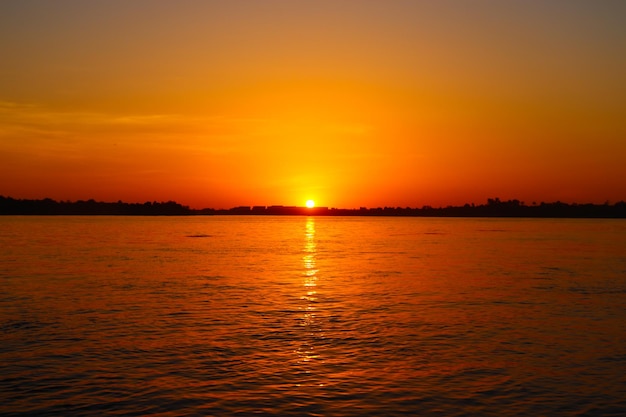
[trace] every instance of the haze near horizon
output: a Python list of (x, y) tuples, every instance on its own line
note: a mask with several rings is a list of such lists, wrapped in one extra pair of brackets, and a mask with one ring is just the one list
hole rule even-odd
[(303, 206), (308, 199), (323, 207), (454, 205), (485, 201), (490, 197), (527, 201), (601, 202), (626, 199), (626, 118), (624, 114), (626, 59), (626, 3), (570, 1), (449, 1), (427, 2), (405, 1), (178, 1), (48, 1), (23, 0), (0, 3), (0, 179), (0, 194), (16, 198), (91, 199), (106, 201), (175, 201), (196, 208), (278, 204)]

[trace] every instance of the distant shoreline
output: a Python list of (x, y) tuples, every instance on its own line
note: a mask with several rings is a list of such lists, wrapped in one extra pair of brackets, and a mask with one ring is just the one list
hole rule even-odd
[(274, 206), (241, 206), (228, 209), (191, 209), (174, 201), (137, 203), (113, 202), (98, 202), (94, 200), (64, 201), (57, 201), (47, 198), (39, 200), (18, 199), (0, 196), (0, 215), (107, 215), (130, 216), (181, 216), (212, 215), (333, 216), (358, 216), (371, 217), (375, 216), (394, 217), (508, 217), (531, 218), (626, 218), (626, 202), (622, 201), (612, 204), (575, 204), (556, 202), (527, 205), (517, 200), (501, 201), (497, 198), (489, 199), (486, 204), (476, 205), (451, 206), (435, 208), (428, 206), (420, 208), (385, 207), (350, 209), (345, 209), (322, 207)]

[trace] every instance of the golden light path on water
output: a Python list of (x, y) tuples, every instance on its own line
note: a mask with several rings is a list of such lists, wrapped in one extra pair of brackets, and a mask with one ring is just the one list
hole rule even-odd
[(303, 267), (302, 277), (304, 290), (304, 295), (300, 298), (307, 302), (302, 315), (301, 324), (306, 330), (307, 338), (296, 352), (299, 356), (298, 363), (307, 363), (319, 358), (319, 354), (315, 353), (315, 347), (312, 342), (317, 338), (320, 331), (316, 322), (316, 309), (315, 304), (317, 300), (317, 293), (316, 289), (318, 280), (316, 258), (317, 254), (315, 236), (315, 221), (314, 217), (309, 216), (306, 221), (305, 228), (305, 236), (302, 259)]

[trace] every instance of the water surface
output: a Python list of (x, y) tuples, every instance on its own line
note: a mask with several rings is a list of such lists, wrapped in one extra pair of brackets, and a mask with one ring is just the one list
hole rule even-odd
[(317, 415), (340, 416), (373, 415), (625, 415), (626, 406), (626, 220), (485, 219), (292, 217), (4, 217), (0, 222), (0, 415)]

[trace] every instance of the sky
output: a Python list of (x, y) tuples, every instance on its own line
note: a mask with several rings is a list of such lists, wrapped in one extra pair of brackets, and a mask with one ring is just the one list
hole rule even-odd
[(332, 0), (301, 1), (259, 0), (175, 0), (3, 0), (0, 6), (0, 195), (18, 198), (141, 202), (173, 200), (194, 208), (226, 208), (243, 205), (302, 205), (311, 198), (320, 206), (345, 208), (389, 206), (414, 207), (483, 203), (489, 198), (518, 199), (526, 203), (550, 201), (603, 203), (626, 199), (626, 1), (533, 0), (486, 1)]

